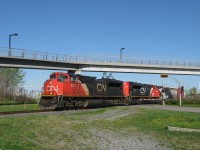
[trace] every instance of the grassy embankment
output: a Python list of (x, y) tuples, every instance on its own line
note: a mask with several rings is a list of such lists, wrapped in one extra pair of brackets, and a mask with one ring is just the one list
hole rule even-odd
[(32, 110), (39, 110), (38, 104), (16, 104), (14, 105), (0, 105), (0, 112), (6, 112), (13, 111), (17, 111)]
[[(96, 131), (112, 131), (115, 133), (120, 133), (127, 136), (142, 135), (146, 134), (161, 142), (164, 146), (169, 146), (175, 149), (200, 149), (199, 138), (200, 140), (200, 133), (189, 133), (173, 132), (167, 131), (165, 127), (169, 125), (172, 126), (192, 128), (200, 129), (200, 117), (199, 113), (176, 112), (163, 110), (139, 109), (135, 110), (134, 107), (113, 107), (109, 108), (104, 108), (77, 113), (67, 114), (64, 113), (51, 115), (32, 115), (16, 117), (12, 117), (0, 118), (0, 149), (4, 150), (9, 149), (21, 150), (26, 149), (49, 149), (47, 150), (56, 149), (95, 149), (95, 142), (91, 138), (95, 133), (90, 132), (93, 130)], [(125, 113), (129, 112), (128, 116), (123, 117), (110, 120), (102, 117), (114, 111)]]
[(39, 108), (37, 103), (39, 101), (35, 99), (33, 101), (33, 99), (29, 101), (25, 101), (25, 102), (22, 100), (16, 100), (18, 101), (11, 100), (5, 99), (7, 100), (0, 100), (0, 112), (16, 111), (32, 110), (38, 110)]
[[(198, 99), (182, 99), (182, 106), (185, 107), (193, 107), (200, 108), (200, 100)], [(180, 100), (178, 99), (174, 100), (167, 100), (165, 101), (166, 105), (177, 106), (181, 105), (180, 104)]]

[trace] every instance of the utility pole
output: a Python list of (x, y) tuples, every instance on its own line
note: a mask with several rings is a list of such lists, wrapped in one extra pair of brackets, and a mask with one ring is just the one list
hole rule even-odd
[(170, 77), (170, 76), (168, 77), (172, 79), (177, 83), (179, 89), (179, 93), (180, 103), (180, 107), (182, 104), (182, 91), (181, 82), (175, 78), (174, 77)]
[(10, 34), (9, 37), (9, 54), (7, 55), (11, 56), (12, 51), (11, 46), (11, 37), (14, 36), (18, 36), (18, 34), (16, 33), (12, 34)]
[(121, 48), (120, 51), (120, 63), (122, 63), (122, 51), (126, 49), (125, 48)]

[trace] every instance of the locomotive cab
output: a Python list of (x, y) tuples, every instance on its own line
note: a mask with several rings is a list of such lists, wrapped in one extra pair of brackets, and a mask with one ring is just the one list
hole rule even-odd
[(63, 93), (63, 84), (64, 82), (68, 82), (69, 80), (69, 76), (65, 73), (63, 73), (55, 72), (51, 74), (49, 79), (45, 81), (43, 90), (43, 94), (42, 95), (56, 96), (64, 94)]

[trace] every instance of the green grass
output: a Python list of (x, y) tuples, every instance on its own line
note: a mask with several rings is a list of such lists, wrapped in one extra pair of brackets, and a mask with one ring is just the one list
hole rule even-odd
[(26, 105), (22, 104), (18, 104), (16, 105), (0, 105), (0, 112), (16, 111), (33, 110), (38, 110), (39, 108), (37, 104), (24, 104)]
[(11, 105), (20, 104), (24, 104), (24, 102), (27, 104), (37, 104), (39, 100), (39, 99), (32, 98), (31, 100), (31, 98), (24, 100), (24, 98), (20, 98), (19, 100), (19, 98), (15, 100), (6, 99), (4, 100), (5, 99), (0, 99), (0, 105)]
[[(134, 110), (129, 110), (130, 108), (126, 107), (110, 107), (106, 108), (103, 108), (76, 113), (68, 114), (62, 113), (51, 115), (32, 115), (13, 117), (8, 117), (0, 118), (0, 149), (5, 150), (11, 149), (18, 150), (27, 150), (32, 149), (36, 150), (38, 149), (42, 150), (65, 149), (96, 149), (92, 143), (84, 143), (85, 139), (89, 139), (91, 136), (88, 131), (92, 129), (103, 130), (111, 130), (118, 133), (120, 132), (126, 135), (145, 134), (149, 135), (166, 145), (175, 149), (200, 149), (199, 138), (200, 140), (200, 133), (193, 133), (171, 132), (166, 130), (166, 126), (171, 126), (193, 128), (200, 129), (200, 117), (199, 113), (176, 112), (172, 111), (163, 110), (145, 109), (138, 109), (132, 108)], [(105, 114), (117, 110), (121, 111), (125, 113), (129, 111), (131, 115), (113, 120), (98, 119), (98, 117)], [(94, 116), (95, 120), (91, 120)]]
[[(184, 99), (186, 98), (182, 99), (182, 106), (189, 107), (195, 107), (200, 108), (200, 101), (197, 99)], [(176, 106), (180, 105), (180, 100), (178, 99), (174, 99), (176, 100), (166, 100), (165, 103), (167, 105), (171, 105), (174, 106), (172, 105)]]
[(172, 111), (163, 110), (143, 109), (139, 109), (138, 113), (133, 115), (116, 120), (112, 123), (112, 127), (119, 128), (117, 129), (123, 128), (127, 130), (127, 132), (132, 133), (139, 131), (152, 136), (163, 143), (166, 143), (166, 145), (171, 146), (175, 149), (200, 149), (199, 138), (200, 140), (200, 133), (191, 133), (175, 132), (171, 132), (166, 129), (166, 126), (173, 126), (178, 127), (191, 128), (200, 129), (200, 117), (199, 113), (178, 112)]
[[(185, 104), (181, 105), (183, 107), (189, 107), (200, 108), (200, 104)], [(173, 106), (180, 106), (180, 105), (170, 105)]]
[[(40, 125), (40, 122), (47, 117), (45, 116), (30, 116), (28, 117), (18, 117), (16, 118), (12, 117), (4, 118), (0, 118), (1, 121), (0, 126), (0, 135), (1, 133), (0, 140), (0, 149), (4, 150), (5, 149), (11, 149), (15, 150), (26, 149), (37, 149), (38, 147), (36, 143), (39, 142), (37, 136), (38, 138), (38, 133), (39, 135), (37, 128), (41, 128), (37, 125)], [(41, 147), (41, 145), (40, 144), (40, 148), (44, 149), (46, 148)], [(40, 131), (43, 132), (45, 131)]]
[[(72, 114), (66, 115), (65, 113), (58, 115), (34, 115), (15, 117), (10, 117), (0, 118), (0, 149), (5, 150), (11, 149), (16, 150), (28, 150), (33, 149), (38, 150), (38, 149), (42, 150), (73, 149), (77, 149), (77, 147), (84, 149), (94, 149), (92, 146), (84, 143), (85, 139), (90, 137), (85, 130), (87, 126), (92, 124), (83, 121), (90, 115), (94, 115), (99, 114), (114, 108), (102, 108), (95, 111), (91, 110), (91, 113), (83, 112), (82, 114), (76, 113), (78, 114)], [(74, 120), (76, 122), (70, 122)], [(82, 123), (79, 122), (82, 121)]]
[(200, 104), (184, 104), (181, 106), (185, 107), (189, 107), (200, 108)]
[(178, 104), (165, 104), (168, 106), (174, 106), (187, 107), (200, 108), (200, 104), (182, 104), (181, 106)]

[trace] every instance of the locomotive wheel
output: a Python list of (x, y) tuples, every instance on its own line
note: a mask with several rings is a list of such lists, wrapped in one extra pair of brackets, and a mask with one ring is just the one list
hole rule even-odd
[(65, 102), (65, 107), (68, 108), (71, 106), (71, 103), (68, 101)]
[(139, 99), (138, 98), (135, 102), (135, 104), (136, 104), (140, 105), (142, 101)]
[(75, 106), (77, 109), (82, 108), (84, 108), (84, 104), (85, 106), (84, 101), (80, 100), (82, 101), (78, 101), (74, 104), (77, 106)]
[(129, 104), (129, 103), (126, 99), (124, 102), (125, 107), (126, 106), (130, 105)]

